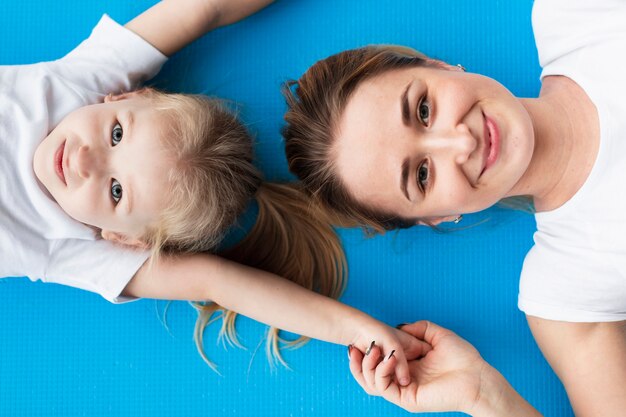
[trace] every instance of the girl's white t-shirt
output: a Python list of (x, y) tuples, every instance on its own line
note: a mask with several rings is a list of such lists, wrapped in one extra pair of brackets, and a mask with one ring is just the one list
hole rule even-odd
[(533, 9), (533, 25), (543, 77), (554, 75), (567, 76), (581, 86), (596, 106), (600, 124), (600, 147), (594, 166), (584, 185), (569, 201), (555, 211), (536, 213), (537, 231), (534, 236), (535, 244), (525, 259), (521, 279), (518, 305), (526, 314), (547, 319), (576, 322), (596, 322), (626, 320), (626, 0), (605, 0), (594, 2), (579, 0), (536, 0)]
[(0, 66), (0, 277), (22, 277), (67, 285), (98, 293), (111, 302), (129, 301), (119, 294), (148, 257), (150, 253), (125, 248), (99, 238), (92, 229), (72, 219), (58, 206), (36, 178), (33, 169), (33, 155), (38, 145), (63, 118), (77, 108), (101, 102), (106, 94), (132, 90), (140, 83), (156, 75), (167, 58), (159, 51), (134, 33), (117, 24), (105, 15), (96, 26), (89, 38), (60, 60), (20, 66)]

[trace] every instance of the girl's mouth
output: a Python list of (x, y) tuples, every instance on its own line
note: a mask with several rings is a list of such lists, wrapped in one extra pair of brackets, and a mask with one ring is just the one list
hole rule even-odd
[(63, 159), (65, 146), (66, 142), (64, 141), (56, 151), (54, 155), (54, 165), (55, 171), (63, 183), (67, 185), (64, 173), (63, 164)]

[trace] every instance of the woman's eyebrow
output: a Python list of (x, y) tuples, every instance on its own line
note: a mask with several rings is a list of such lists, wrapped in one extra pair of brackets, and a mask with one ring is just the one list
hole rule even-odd
[(403, 92), (400, 98), (401, 102), (402, 123), (406, 126), (410, 126), (410, 111), (408, 97), (408, 93), (412, 83), (411, 81), (406, 87)]
[(409, 169), (409, 159), (407, 158), (403, 160), (401, 172), (400, 186), (401, 190), (408, 200), (411, 201), (411, 199), (408, 192), (408, 186), (407, 188)]

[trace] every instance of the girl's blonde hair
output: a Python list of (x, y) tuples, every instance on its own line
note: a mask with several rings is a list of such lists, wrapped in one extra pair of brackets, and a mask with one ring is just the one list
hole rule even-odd
[[(176, 167), (170, 172), (168, 202), (158, 224), (150, 229), (143, 240), (151, 247), (153, 262), (162, 253), (216, 252), (226, 233), (236, 222), (256, 195), (259, 211), (255, 225), (240, 243), (218, 254), (229, 259), (276, 274), (329, 297), (338, 298), (345, 287), (346, 267), (345, 256), (327, 213), (309, 200), (299, 185), (263, 183), (261, 174), (253, 164), (253, 143), (250, 134), (236, 116), (221, 100), (200, 95), (168, 94), (148, 89), (141, 93), (148, 96), (168, 121), (168, 132), (162, 132), (163, 145), (173, 158)], [(222, 316), (223, 322), (220, 337), (225, 336), (232, 344), (239, 345), (235, 330), (236, 312), (226, 310), (211, 301), (194, 304), (199, 313), (194, 336), (199, 352), (208, 364), (215, 369), (204, 353), (202, 341), (203, 330), (210, 323)], [(269, 358), (283, 363), (279, 350), (282, 341), (276, 328), (270, 328), (267, 341), (267, 350)], [(293, 346), (303, 343), (307, 339), (301, 338), (286, 345)]]

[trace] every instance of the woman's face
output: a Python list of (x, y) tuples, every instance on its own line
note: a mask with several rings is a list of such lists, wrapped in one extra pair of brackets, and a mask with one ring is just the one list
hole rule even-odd
[(442, 68), (421, 67), (390, 71), (365, 81), (358, 87), (349, 100), (338, 124), (333, 149), (338, 174), (354, 197), (368, 206), (406, 218), (418, 218), (436, 223), (456, 214), (476, 212), (491, 206), (503, 197), (515, 195), (514, 188), (530, 163), (534, 144), (532, 122), (524, 106), (505, 88), (493, 79), (442, 66)]

